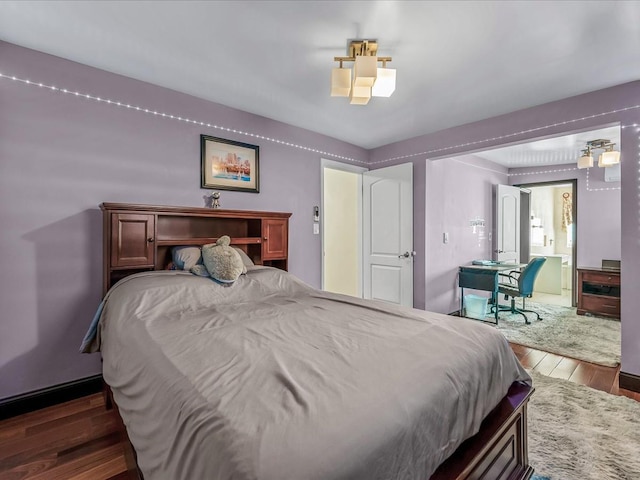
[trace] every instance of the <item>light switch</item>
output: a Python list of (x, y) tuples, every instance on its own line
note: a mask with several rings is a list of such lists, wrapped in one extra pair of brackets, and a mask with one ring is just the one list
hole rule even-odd
[(444, 232), (443, 235), (443, 242), (444, 244), (448, 244), (449, 240), (449, 236), (448, 232)]
[(313, 226), (313, 233), (314, 235), (318, 235), (319, 233), (319, 225), (318, 223), (314, 223)]

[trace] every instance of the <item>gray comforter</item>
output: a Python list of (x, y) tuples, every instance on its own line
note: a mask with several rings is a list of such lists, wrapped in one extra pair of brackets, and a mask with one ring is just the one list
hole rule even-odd
[(120, 282), (108, 295), (91, 349), (102, 351), (104, 379), (111, 386), (146, 480), (255, 479), (266, 480), (425, 479), (467, 438), (478, 431), (482, 419), (494, 408), (514, 381), (531, 381), (500, 332), (480, 322), (327, 293), (314, 289), (284, 271), (264, 267), (252, 269), (231, 287), (223, 287), (208, 279), (178, 272), (155, 272), (135, 275)]

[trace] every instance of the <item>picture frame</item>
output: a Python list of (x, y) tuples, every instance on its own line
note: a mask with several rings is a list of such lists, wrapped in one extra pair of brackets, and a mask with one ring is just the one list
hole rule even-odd
[(259, 193), (259, 146), (210, 136), (201, 135), (201, 188), (219, 190), (227, 190)]

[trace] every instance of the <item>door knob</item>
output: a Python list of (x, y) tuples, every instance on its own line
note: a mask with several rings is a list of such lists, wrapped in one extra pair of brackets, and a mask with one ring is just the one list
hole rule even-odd
[(153, 237), (149, 237), (147, 240), (147, 242), (152, 243), (154, 242), (154, 238)]
[(411, 251), (411, 252), (408, 251), (403, 254), (399, 255), (398, 254), (398, 258), (408, 258), (416, 256), (416, 252), (415, 251)]

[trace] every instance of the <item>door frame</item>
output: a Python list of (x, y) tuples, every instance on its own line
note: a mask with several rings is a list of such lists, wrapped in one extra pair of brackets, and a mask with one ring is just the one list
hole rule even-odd
[(501, 183), (493, 185), (493, 212), (494, 219), (492, 227), (493, 238), (492, 245), (492, 258), (497, 261), (508, 261), (510, 258), (504, 258), (507, 253), (503, 250), (504, 246), (500, 244), (502, 237), (499, 233), (504, 233), (504, 218), (503, 197), (509, 192), (503, 192), (505, 195), (501, 196), (500, 188), (510, 189), (512, 191), (517, 190), (518, 193), (513, 192), (513, 197), (516, 198), (517, 206), (517, 228), (515, 229), (517, 254), (515, 260), (516, 264), (520, 259), (522, 250), (521, 247), (521, 218), (522, 214), (521, 209), (521, 204), (522, 188), (516, 185), (512, 185)]
[(572, 268), (571, 275), (572, 293), (571, 297), (572, 307), (577, 306), (577, 294), (576, 290), (577, 286), (577, 245), (578, 217), (577, 213), (578, 197), (578, 178), (561, 180), (520, 184), (513, 185), (522, 188), (530, 189), (534, 187), (554, 186), (571, 184), (573, 200), (572, 205), (572, 214), (574, 227), (572, 233), (572, 240), (573, 244), (572, 253)]
[(363, 293), (363, 272), (362, 225), (362, 198), (363, 194), (362, 187), (362, 174), (370, 169), (353, 165), (323, 158), (321, 158), (321, 170), (320, 175), (321, 179), (320, 220), (321, 262), (321, 289), (325, 290), (325, 248), (324, 227), (326, 219), (325, 216), (325, 205), (324, 190), (325, 184), (324, 173), (326, 168), (358, 174), (358, 187), (359, 192), (357, 210), (358, 219), (357, 232), (357, 246), (358, 244), (357, 266), (359, 275), (358, 290), (358, 297), (362, 299)]

